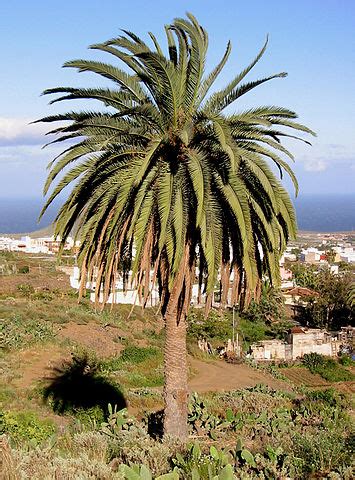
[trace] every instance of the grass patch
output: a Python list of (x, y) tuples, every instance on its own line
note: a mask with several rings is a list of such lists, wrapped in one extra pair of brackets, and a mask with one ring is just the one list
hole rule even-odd
[(0, 412), (0, 434), (7, 434), (16, 442), (30, 442), (33, 444), (40, 444), (52, 436), (56, 432), (56, 428), (53, 422), (48, 419), (40, 419), (35, 412), (27, 411), (21, 411), (19, 412), (9, 411)]
[(142, 347), (127, 345), (120, 356), (111, 358), (101, 362), (100, 367), (101, 372), (107, 375), (113, 374), (119, 383), (123, 385), (127, 388), (131, 388), (158, 387), (163, 385), (163, 355), (161, 350), (155, 347)]
[(0, 348), (5, 350), (14, 350), (28, 347), (34, 345), (33, 344), (45, 342), (51, 339), (55, 336), (55, 331), (52, 325), (48, 322), (39, 321), (34, 319), (25, 317), (17, 314), (10, 317), (1, 319), (0, 326)]
[(127, 346), (122, 353), (120, 357), (123, 362), (127, 362), (135, 364), (139, 364), (145, 362), (145, 361), (154, 357), (160, 353), (159, 350), (154, 347), (147, 347)]

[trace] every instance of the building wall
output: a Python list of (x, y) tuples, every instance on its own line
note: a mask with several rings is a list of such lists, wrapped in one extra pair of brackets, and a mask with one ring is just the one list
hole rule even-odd
[(273, 340), (262, 341), (251, 345), (252, 353), (252, 357), (256, 360), (295, 360), (298, 358), (302, 358), (305, 354), (316, 353), (327, 356), (335, 356), (339, 351), (342, 341), (332, 339), (326, 332), (322, 330), (313, 329), (308, 332), (302, 333), (291, 333), (288, 337), (288, 343), (277, 340), (271, 341)]
[(304, 342), (299, 342), (292, 345), (292, 357), (294, 360), (298, 358), (302, 358), (306, 354), (312, 353), (316, 353), (328, 356), (332, 356), (332, 352), (331, 343), (323, 343), (318, 345), (311, 342), (306, 341)]
[(252, 353), (252, 357), (257, 360), (284, 360), (286, 357), (286, 343), (279, 340), (273, 341), (267, 341), (256, 344), (251, 345)]

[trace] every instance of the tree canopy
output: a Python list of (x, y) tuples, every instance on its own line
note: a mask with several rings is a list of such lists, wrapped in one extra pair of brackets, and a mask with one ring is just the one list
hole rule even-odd
[(99, 111), (91, 110), (72, 111), (43, 118), (43, 122), (70, 121), (50, 132), (58, 136), (53, 142), (69, 142), (68, 148), (50, 163), (45, 192), (56, 182), (43, 210), (70, 184), (71, 192), (57, 215), (55, 233), (64, 240), (76, 225), (81, 244), (78, 259), (82, 269), (82, 280), (95, 275), (97, 300), (102, 289), (106, 301), (116, 281), (118, 272), (132, 272), (132, 281), (137, 285), (143, 302), (147, 301), (152, 280), (159, 282), (164, 313), (175, 285), (180, 315), (187, 310), (196, 266), (199, 272), (199, 282), (204, 285), (207, 295), (213, 291), (218, 272), (222, 272), (224, 287), (228, 289), (230, 272), (234, 270), (234, 299), (243, 291), (256, 296), (263, 274), (272, 282), (278, 281), (279, 255), (289, 238), (295, 236), (296, 220), (291, 200), (268, 162), (276, 165), (281, 177), (285, 171), (291, 178), (297, 191), (297, 181), (288, 163), (283, 157), (294, 158), (281, 142), (286, 137), (304, 140), (292, 134), (291, 130), (312, 133), (307, 127), (296, 122), (297, 114), (285, 108), (271, 105), (232, 111), (228, 107), (237, 106), (240, 98), (266, 82), (287, 76), (284, 72), (245, 82), (245, 78), (263, 55), (267, 46), (267, 40), (253, 61), (220, 90), (211, 89), (232, 52), (230, 42), (221, 60), (209, 74), (205, 72), (208, 35), (192, 14), (179, 18), (165, 27), (167, 51), (162, 48), (153, 34), (149, 33), (152, 47), (129, 30), (103, 43), (94, 44), (90, 48), (110, 55), (115, 64), (80, 59), (67, 62), (64, 66), (95, 74), (112, 81), (112, 87), (81, 88), (59, 87), (46, 90), (44, 94), (60, 94), (51, 103), (67, 100), (97, 100), (104, 108)]

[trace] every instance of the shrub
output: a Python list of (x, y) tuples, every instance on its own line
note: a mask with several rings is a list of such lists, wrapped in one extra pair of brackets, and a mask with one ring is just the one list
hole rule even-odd
[(324, 357), (318, 353), (312, 352), (313, 353), (305, 354), (302, 359), (302, 363), (312, 372), (312, 370), (314, 371), (318, 368), (324, 366)]
[(86, 408), (74, 408), (73, 410), (69, 411), (75, 418), (83, 427), (87, 427), (91, 429), (96, 429), (100, 427), (101, 423), (105, 421), (106, 417), (106, 413), (101, 406), (96, 405), (92, 407)]
[(346, 366), (353, 366), (355, 363), (352, 359), (350, 355), (349, 355), (344, 354), (340, 356), (339, 361), (341, 365)]
[(89, 431), (90, 432), (81, 432), (74, 435), (72, 440), (71, 447), (72, 452), (76, 455), (83, 456), (87, 456), (90, 460), (94, 460), (102, 462), (106, 462), (108, 458), (108, 444), (107, 439), (102, 433)]
[(324, 390), (317, 390), (311, 391), (307, 393), (308, 398), (313, 401), (320, 401), (332, 407), (338, 407), (343, 408), (347, 406), (347, 403), (344, 396), (338, 392), (333, 388), (329, 388)]
[(0, 413), (0, 434), (8, 434), (14, 441), (18, 443), (30, 441), (31, 443), (40, 444), (51, 437), (56, 431), (56, 427), (52, 421), (47, 419), (43, 420), (39, 419), (35, 413), (30, 411), (26, 411), (16, 412), (8, 411)]
[(27, 298), (28, 298), (35, 292), (34, 288), (31, 284), (27, 283), (23, 283), (25, 284), (18, 284), (17, 287), (18, 290), (21, 295)]
[(110, 457), (117, 466), (122, 463), (130, 465), (135, 464), (144, 464), (152, 471), (153, 475), (160, 475), (170, 471), (172, 463), (172, 459), (181, 448), (179, 444), (173, 441), (164, 441), (164, 442), (153, 440), (142, 428), (136, 427), (129, 430), (123, 430), (109, 441)]
[(22, 274), (28, 274), (30, 270), (28, 265), (26, 265), (20, 268), (19, 269), (19, 273)]
[(336, 471), (350, 464), (351, 460), (351, 452), (347, 445), (347, 441), (342, 432), (329, 430), (322, 430), (318, 429), (311, 432), (309, 432), (302, 435), (296, 434), (293, 439), (294, 454), (302, 460), (302, 464), (301, 469), (304, 474), (312, 474), (323, 475), (328, 474), (332, 471)]
[(81, 454), (80, 456), (74, 455), (64, 457), (57, 452), (49, 449), (41, 450), (37, 449), (28, 451), (18, 450), (13, 451), (14, 458), (20, 478), (25, 480), (30, 479), (48, 479), (83, 480), (121, 480), (122, 476), (114, 474), (110, 466), (100, 461), (94, 459), (90, 459), (86, 454)]

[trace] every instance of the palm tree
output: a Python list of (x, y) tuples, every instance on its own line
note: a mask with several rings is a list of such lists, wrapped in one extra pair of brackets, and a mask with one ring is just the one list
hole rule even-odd
[(242, 293), (246, 304), (260, 288), (260, 279), (266, 274), (272, 283), (278, 280), (278, 259), (289, 237), (295, 235), (296, 221), (292, 201), (270, 167), (268, 160), (290, 175), (297, 191), (297, 182), (289, 165), (280, 155), (293, 156), (280, 142), (283, 137), (298, 138), (283, 131), (281, 127), (312, 133), (308, 128), (294, 121), (296, 114), (282, 107), (264, 106), (227, 114), (225, 109), (249, 91), (270, 80), (287, 76), (284, 72), (246, 83), (241, 83), (265, 52), (267, 41), (254, 60), (225, 87), (210, 94), (211, 89), (231, 53), (230, 42), (221, 60), (209, 75), (204, 75), (208, 40), (207, 33), (190, 13), (165, 27), (168, 54), (164, 53), (155, 36), (149, 32), (153, 47), (149, 46), (134, 33), (124, 30), (123, 35), (89, 47), (109, 54), (124, 65), (122, 70), (115, 65), (89, 60), (68, 61), (64, 66), (94, 73), (112, 81), (112, 88), (79, 88), (63, 87), (46, 90), (44, 94), (62, 94), (51, 102), (84, 99), (97, 100), (107, 108), (101, 111), (82, 110), (42, 118), (44, 122), (70, 121), (65, 125), (51, 131), (59, 136), (54, 142), (70, 141), (68, 148), (49, 165), (50, 170), (44, 191), (46, 195), (58, 175), (63, 174), (45, 204), (43, 212), (65, 187), (71, 185), (71, 193), (57, 214), (55, 234), (61, 236), (63, 243), (75, 226), (81, 243), (78, 259), (81, 267), (81, 295), (88, 276), (96, 279), (96, 302), (102, 294), (104, 304), (114, 289), (118, 274), (129, 275), (138, 289), (141, 302), (145, 305), (149, 297), (151, 285), (158, 283), (160, 291), (160, 306), (165, 326), (164, 366), (165, 370), (165, 405), (164, 430), (166, 434), (184, 439), (187, 435), (187, 390), (186, 319), (196, 275), (206, 294), (207, 310), (211, 304), (211, 296), (219, 272), (223, 272), (223, 289), (229, 289), (231, 272), (234, 272), (233, 291), (234, 304)]
[(348, 289), (347, 300), (349, 305), (351, 309), (355, 308), (355, 282), (353, 282), (349, 285)]

